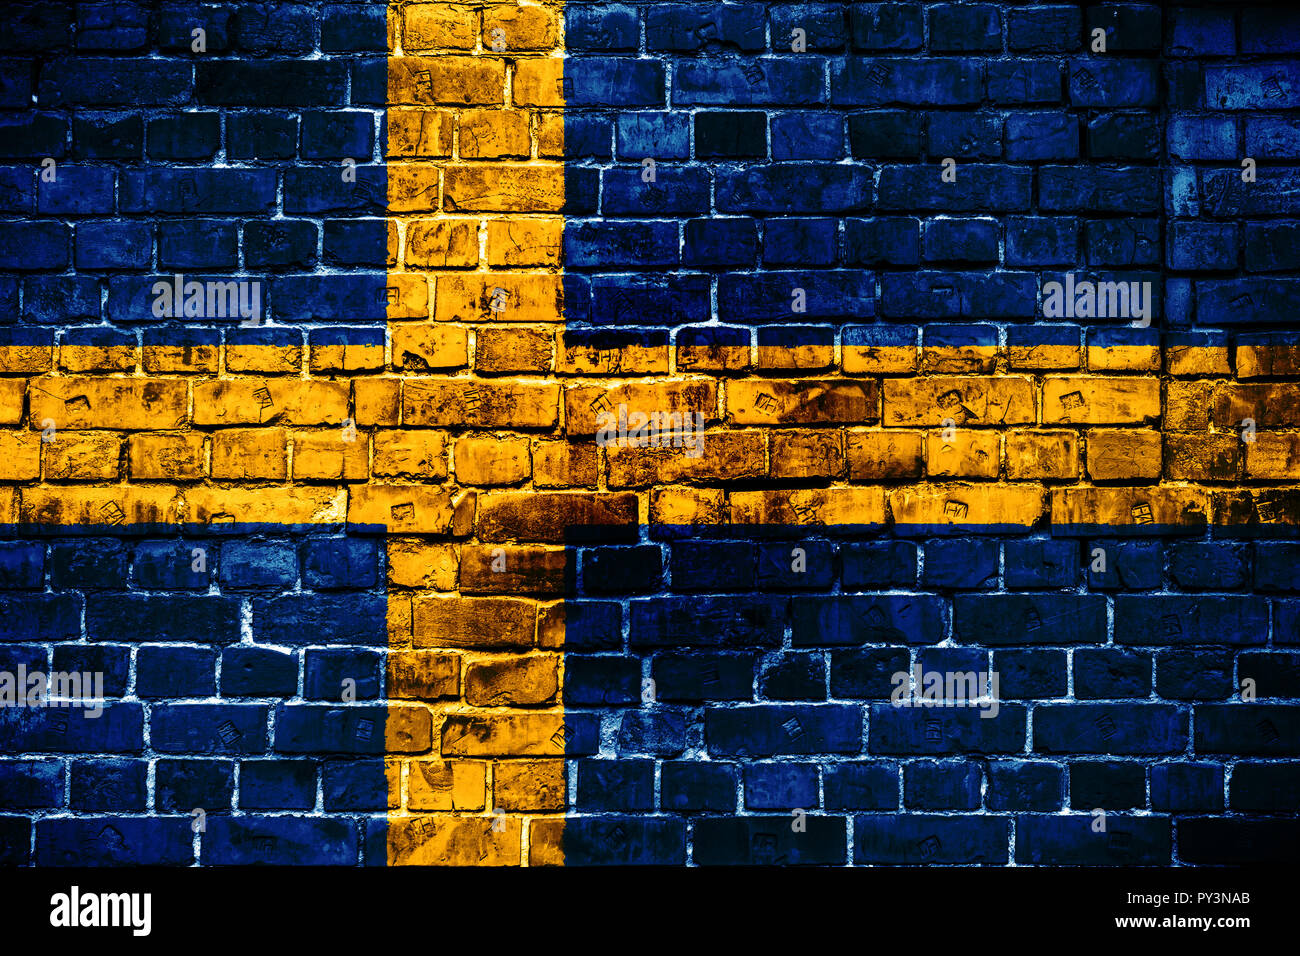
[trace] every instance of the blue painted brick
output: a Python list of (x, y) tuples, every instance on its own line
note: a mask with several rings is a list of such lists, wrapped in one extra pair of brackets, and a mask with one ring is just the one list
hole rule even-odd
[(894, 809), (898, 807), (899, 773), (897, 766), (877, 761), (847, 761), (824, 765), (823, 770), (823, 784), (825, 808), (829, 810), (847, 809), (852, 810)]
[(803, 819), (804, 829), (796, 834), (791, 825), (791, 817), (783, 815), (774, 819), (770, 816), (706, 818), (697, 822), (694, 829), (693, 860), (700, 865), (842, 865), (846, 862), (846, 822), (843, 817), (808, 816)]
[(850, 596), (822, 597), (796, 597), (792, 599), (793, 646), (827, 646), (893, 642), (916, 644), (938, 643), (944, 636), (944, 613), (942, 601), (934, 597), (862, 594)]
[(986, 588), (995, 586), (998, 573), (998, 545), (995, 540), (983, 539), (956, 539), (934, 541), (926, 545), (924, 555), (924, 566), (922, 574), (922, 585), (928, 587), (959, 588)]
[(19, 760), (5, 759), (0, 761), (0, 786), (4, 791), (6, 809), (45, 809), (59, 807), (64, 799), (64, 767), (61, 761), (49, 760)]
[(105, 595), (101, 598), (92, 597), (88, 600), (85, 614), (87, 635), (91, 640), (127, 642), (183, 640), (192, 642), (233, 643), (240, 639), (240, 601), (236, 598), (221, 596), (199, 596), (119, 594)]
[(686, 748), (687, 732), (687, 719), (685, 711), (657, 708), (651, 711), (643, 710), (630, 711), (622, 713), (617, 740), (617, 751), (620, 756), (642, 754), (666, 757), (680, 756)]
[(1159, 543), (1146, 541), (1131, 541), (1097, 540), (1088, 542), (1084, 558), (1088, 565), (1088, 583), (1090, 588), (1104, 590), (1119, 589), (1140, 591), (1159, 589), (1162, 570), (1162, 553)]
[(147, 269), (151, 263), (153, 229), (151, 223), (125, 220), (96, 220), (78, 223), (75, 229), (75, 264), (78, 269), (106, 270), (113, 269)]
[(267, 742), (267, 706), (258, 704), (168, 703), (154, 704), (150, 717), (151, 744), (154, 750), (164, 753), (189, 754), (211, 754), (228, 753), (255, 754), (265, 751)]
[(680, 812), (699, 812), (703, 811), (726, 812), (734, 811), (736, 807), (737, 777), (736, 764), (696, 761), (675, 761), (662, 764), (661, 773), (661, 802), (665, 810)]
[(1152, 865), (1169, 861), (1171, 849), (1171, 821), (1164, 817), (1123, 816), (1113, 813), (1106, 815), (1107, 830), (1103, 835), (1092, 830), (1093, 817), (1091, 813), (1047, 816), (1025, 815), (1017, 818), (1016, 862), (1023, 864), (1087, 865)]
[(330, 761), (323, 764), (322, 775), (323, 802), (325, 810), (370, 810), (387, 805), (387, 787), (383, 764), (378, 761), (342, 762)]
[(710, 755), (759, 757), (792, 754), (859, 753), (862, 746), (862, 708), (857, 706), (834, 704), (808, 704), (804, 705), (763, 705), (724, 709), (710, 707), (705, 710), (705, 737)]
[(854, 816), (854, 863), (917, 865), (923, 863), (979, 863), (1002, 864), (1007, 862), (1009, 825), (1006, 818), (994, 816), (907, 814), (871, 815)]
[(886, 699), (893, 691), (892, 674), (906, 673), (910, 670), (908, 654), (904, 648), (872, 648), (832, 652), (830, 674), (831, 695), (836, 698), (859, 699)]
[(145, 646), (138, 649), (136, 661), (136, 695), (142, 698), (164, 698), (207, 697), (216, 693), (216, 653), (214, 649), (206, 648)]
[(276, 810), (313, 809), (316, 801), (316, 763), (308, 760), (270, 759), (270, 760), (241, 761), (239, 773), (239, 806), (241, 810)]
[(579, 810), (621, 811), (654, 810), (654, 762), (650, 760), (624, 760), (586, 759), (578, 762), (576, 806)]
[[(345, 696), (349, 692), (354, 700), (374, 699), (379, 696), (383, 658), (380, 652), (366, 649), (340, 648), (315, 649), (310, 648), (305, 651), (305, 697), (310, 699), (339, 700), (350, 699)], [(344, 681), (353, 681), (348, 686)]]
[[(159, 541), (143, 541), (136, 545), (132, 563), (133, 578), (136, 585), (147, 590), (194, 589), (207, 589), (216, 565), (218, 552), (211, 543)], [(201, 572), (194, 570), (197, 562), (202, 568)], [(196, 549), (203, 553), (195, 554)]]
[(338, 594), (292, 594), (270, 599), (254, 597), (253, 602), (253, 626), (255, 639), (266, 642), (286, 644), (319, 643), (387, 646), (386, 610), (387, 602), (383, 596), (364, 593)]
[(661, 700), (682, 701), (703, 701), (748, 700), (752, 698), (755, 662), (752, 654), (717, 654), (713, 653), (679, 654), (656, 654), (652, 666), (652, 678), (655, 682), (657, 695)]
[(998, 259), (998, 232), (996, 223), (989, 220), (967, 219), (943, 219), (930, 222), (924, 231), (922, 242), (922, 255), (926, 262), (942, 261), (965, 262), (992, 262)]
[(768, 267), (811, 266), (832, 265), (836, 262), (837, 232), (836, 220), (830, 219), (786, 219), (768, 220), (764, 225), (762, 242), (763, 264)]
[(788, 701), (799, 700), (826, 700), (825, 662), (823, 656), (814, 654), (786, 654), (766, 662), (759, 676), (759, 688), (761, 696), (770, 700)]
[(1159, 653), (1156, 658), (1156, 690), (1158, 695), (1168, 700), (1222, 700), (1232, 694), (1234, 688), (1232, 674), (1232, 655), (1223, 651), (1201, 649), (1196, 651), (1176, 651)]
[(747, 764), (744, 769), (744, 796), (746, 810), (815, 809), (819, 804), (818, 771), (815, 764), (797, 763), (771, 763), (764, 762)]
[(987, 807), (992, 810), (1057, 810), (1064, 804), (1064, 774), (1061, 766), (1046, 762), (1002, 760), (988, 763), (988, 785), (986, 795)]
[(351, 158), (358, 162), (370, 158), (373, 150), (374, 132), (374, 114), (368, 111), (304, 111), (302, 115), (302, 156), (307, 159), (332, 159)]
[(1098, 808), (1107, 809), (1144, 809), (1146, 805), (1146, 772), (1142, 764), (1113, 761), (1075, 761), (1069, 767), (1070, 802), (1073, 809), (1089, 811)]
[(78, 638), (81, 630), (80, 621), (82, 601), (79, 596), (68, 594), (58, 595), (41, 593), (23, 594), (6, 595), (6, 614), (0, 618), (0, 641), (73, 640)]
[(1227, 597), (1156, 595), (1120, 595), (1115, 600), (1114, 641), (1125, 644), (1263, 644), (1268, 633), (1268, 604), (1262, 597), (1244, 596)]
[(662, 551), (658, 546), (647, 545), (632, 547), (587, 549), (583, 552), (582, 565), (583, 584), (587, 593), (595, 594), (622, 593), (640, 593), (656, 590), (662, 579)]
[(150, 121), (147, 127), (147, 149), (150, 158), (168, 160), (206, 160), (212, 158), (220, 147), (220, 115), (215, 112), (191, 112), (157, 118)]
[(652, 158), (657, 162), (672, 159), (687, 159), (690, 155), (690, 132), (691, 118), (686, 114), (669, 112), (639, 112), (620, 114), (617, 118), (617, 134), (618, 156), (620, 160), (640, 162), (645, 158)]
[(754, 221), (746, 219), (694, 219), (686, 221), (682, 254), (683, 262), (692, 267), (699, 268), (753, 265), (757, 255), (757, 231)]
[(235, 268), (238, 262), (238, 239), (236, 222), (230, 221), (196, 219), (183, 222), (159, 224), (159, 266), (165, 269), (181, 270), (195, 268)]
[[(566, 657), (564, 699), (572, 706), (603, 706), (631, 705), (641, 700), (642, 682), (640, 662), (632, 658), (605, 656), (587, 657), (574, 654)], [(675, 688), (671, 682), (667, 690), (670, 694)]]
[(296, 555), (290, 543), (281, 541), (253, 541), (235, 540), (227, 543), (223, 549), (220, 573), (220, 581), (223, 587), (271, 589), (292, 587), (298, 576)]
[(311, 539), (301, 547), (304, 586), (314, 589), (366, 589), (374, 587), (378, 581), (378, 543), (374, 538), (343, 538)]
[(139, 753), (143, 748), (143, 712), (140, 704), (132, 702), (111, 702), (103, 705), (102, 713), (90, 718), (91, 709), (75, 707), (0, 708), (0, 750), (13, 753), (38, 752), (81, 753), (87, 752), (110, 753)]
[(564, 847), (566, 864), (576, 866), (615, 865), (663, 866), (684, 864), (686, 852), (685, 826), (682, 821), (670, 818), (649, 818), (625, 816), (571, 817), (565, 820)]
[(565, 5), (565, 50), (571, 54), (601, 51), (629, 51), (636, 49), (639, 39), (639, 22), (636, 9), (622, 4), (583, 5)]
[(1079, 648), (1073, 655), (1074, 694), (1080, 699), (1143, 698), (1150, 694), (1152, 675), (1152, 661), (1149, 655), (1119, 648)]
[(1066, 696), (1068, 685), (1068, 666), (1065, 651), (1031, 649), (1027, 650), (999, 650), (994, 657), (994, 671), (999, 674), (999, 695), (1006, 699), (1055, 698)]
[(148, 762), (144, 760), (116, 759), (84, 759), (72, 760), (69, 805), (71, 809), (84, 811), (137, 812), (146, 810)]
[(221, 671), (221, 690), (223, 696), (274, 697), (278, 696), (287, 697), (295, 695), (298, 684), (298, 663), (294, 654), (270, 648), (239, 645), (223, 649)]
[(46, 866), (147, 865), (186, 866), (193, 862), (192, 834), (188, 817), (156, 817), (119, 817), (51, 818), (38, 821), (36, 825), (36, 864)]
[(227, 119), (227, 151), (231, 159), (281, 159), (292, 158), (296, 153), (298, 134), (298, 117), (271, 112), (248, 112), (231, 114)]
[(107, 697), (125, 697), (131, 674), (131, 651), (129, 647), (98, 645), (55, 645), (53, 655), (53, 667), (54, 671), (95, 675), (92, 679), (102, 679), (103, 694)]
[(671, 550), (670, 572), (674, 591), (736, 591), (753, 589), (755, 580), (755, 557), (753, 545), (742, 542), (704, 542), (692, 541), (675, 543)]
[(757, 572), (757, 586), (763, 590), (825, 589), (829, 587), (835, 576), (835, 561), (829, 542), (821, 541), (804, 541), (797, 544), (759, 544), (758, 549)]
[(1152, 754), (1181, 752), (1187, 744), (1188, 730), (1187, 714), (1168, 704), (1140, 703), (1112, 704), (1043, 704), (1034, 709), (1033, 748), (1036, 753), (1111, 754)]
[(774, 160), (835, 159), (842, 155), (843, 123), (838, 116), (821, 113), (801, 113), (776, 114), (771, 121), (772, 156)]
[(204, 840), (202, 863), (209, 865), (229, 865), (274, 864), (307, 866), (356, 865), (360, 849), (358, 834), (354, 821), (324, 817), (242, 815), (238, 817), (219, 817), (209, 820)]
[(1224, 804), (1224, 769), (1219, 765), (1175, 762), (1155, 764), (1151, 769), (1150, 789), (1152, 809), (1156, 811), (1175, 812), (1207, 812), (1222, 811)]
[(905, 766), (903, 775), (904, 804), (907, 809), (968, 810), (980, 808), (982, 772), (977, 764), (964, 762), (914, 762)]
[(0, 589), (30, 589), (43, 587), (45, 558), (44, 548), (36, 544), (20, 542), (0, 542)]
[(1076, 586), (1079, 575), (1079, 550), (1077, 541), (1065, 539), (1034, 539), (1006, 542), (1004, 554), (1005, 583), (1008, 588), (1059, 588)]
[(716, 45), (747, 51), (762, 50), (765, 45), (764, 7), (760, 3), (737, 3), (676, 5), (648, 8), (646, 20), (646, 42), (648, 50), (683, 52)]
[(1045, 594), (971, 595), (959, 594), (953, 600), (953, 638), (962, 643), (986, 644), (995, 646), (1013, 644), (1094, 644), (1104, 640), (1107, 630), (1106, 600), (1098, 595)]

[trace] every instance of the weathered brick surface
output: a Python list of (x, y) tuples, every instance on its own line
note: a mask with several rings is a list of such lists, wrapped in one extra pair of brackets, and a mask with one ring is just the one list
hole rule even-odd
[[(671, 2), (641, 6), (546, 3), (306, 3), (246, 7), (113, 4), (108, 26), (84, 4), (23, 4), (0, 41), (0, 668), (103, 671), (105, 715), (34, 708), (0, 712), (0, 862), (191, 863), (189, 812), (206, 809), (198, 863), (1127, 864), (1251, 862), (1296, 845), (1297, 611), (1292, 531), (1300, 521), (1300, 362), (1296, 354), (1296, 22), (1237, 6)], [(891, 706), (890, 675), (912, 669), (999, 674), (999, 714)], [(174, 277), (260, 282), (262, 327), (229, 315), (155, 315), (153, 285)], [(1086, 307), (1051, 313), (1049, 283), (1151, 282), (1149, 328)], [(689, 422), (700, 446), (595, 440), (619, 409)]]

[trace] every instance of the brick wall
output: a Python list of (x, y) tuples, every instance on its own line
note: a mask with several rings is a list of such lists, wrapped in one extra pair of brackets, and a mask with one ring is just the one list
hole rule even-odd
[[(1300, 376), (1295, 337), (1300, 19), (1279, 4), (666, 4), (45, 4), (16, 14), (3, 38), (0, 392), (0, 519), (9, 523), (6, 649), (46, 659), (107, 643), (126, 664), (120, 739), (51, 744), (43, 710), (3, 711), (4, 772), (23, 796), (0, 816), (8, 861), (140, 860), (145, 841), (184, 862), (597, 863), (1223, 863), (1294, 855), (1300, 738), (1295, 576)], [(263, 280), (271, 327), (151, 318), (153, 282), (174, 273)], [(998, 675), (999, 712), (893, 706), (890, 676), (914, 669)], [(598, 443), (603, 414), (618, 408), (704, 417), (702, 453)], [(1151, 283), (1150, 320), (1048, 306), (1052, 281)], [(148, 578), (149, 557), (215, 532), (211, 580)], [(204, 765), (190, 778), (216, 809), (199, 835), (161, 780), (174, 759)], [(239, 628), (196, 641), (170, 604), (188, 591), (213, 607), (240, 608)], [(77, 780), (110, 771), (123, 779), (121, 806), (80, 805)], [(238, 680), (291, 662), (296, 681), (240, 695)], [(151, 698), (149, 669), (174, 656), (175, 683)], [(120, 629), (97, 630), (99, 607), (140, 609)], [(233, 744), (219, 730), (233, 706), (255, 723)], [(367, 695), (340, 702), (335, 688), (351, 677)], [(208, 51), (188, 48), (196, 25), (207, 25)]]

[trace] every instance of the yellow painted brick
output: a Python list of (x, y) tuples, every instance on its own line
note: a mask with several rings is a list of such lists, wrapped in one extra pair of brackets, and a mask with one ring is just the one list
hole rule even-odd
[(558, 691), (559, 656), (554, 654), (539, 654), (524, 656), (512, 656), (470, 663), (466, 666), (465, 681), (465, 700), (469, 705), (487, 707), (510, 706), (534, 706), (553, 702)]
[(668, 374), (668, 346), (666, 334), (661, 345), (627, 341), (627, 336), (617, 333), (575, 333), (562, 330), (558, 334), (557, 365), (556, 370), (559, 374), (578, 375), (613, 375), (620, 376), (658, 374)]
[(1161, 437), (1159, 432), (1146, 429), (1092, 429), (1087, 432), (1087, 465), (1089, 476), (1094, 480), (1126, 480), (1159, 478), (1162, 467)]
[(1068, 370), (1081, 368), (1082, 363), (1082, 353), (1079, 345), (1041, 344), (1037, 343), (1017, 345), (1008, 343), (1008, 367), (1014, 370)]
[(997, 347), (981, 345), (960, 346), (946, 345), (923, 345), (921, 352), (921, 371), (930, 374), (991, 374), (995, 367), (997, 356)]
[(554, 267), (560, 265), (563, 230), (563, 217), (555, 216), (537, 219), (492, 219), (488, 221), (486, 253), (488, 266), (509, 268), (528, 267)]
[(284, 428), (222, 429), (212, 434), (212, 458), (211, 471), (213, 479), (282, 479), (287, 477), (287, 432)]
[(1224, 383), (1214, 386), (1211, 416), (1214, 425), (1235, 430), (1248, 418), (1254, 421), (1257, 428), (1283, 428), (1300, 426), (1300, 382), (1279, 382), (1275, 383)]
[(1257, 432), (1254, 441), (1245, 443), (1246, 471), (1248, 477), (1269, 480), (1292, 480), (1300, 478), (1300, 434), (1293, 432)]
[(491, 374), (518, 372), (546, 373), (552, 367), (553, 333), (548, 329), (539, 329), (508, 327), (476, 329), (475, 358), (475, 369), (481, 372)]
[(400, 380), (396, 378), (362, 378), (354, 381), (353, 386), (355, 401), (355, 421), (358, 426), (394, 426), (400, 423), (401, 402), (400, 397)]
[(479, 24), (478, 8), (466, 3), (418, 3), (406, 6), (402, 39), (403, 51), (409, 53), (448, 49), (471, 50), (475, 48)]
[[(620, 405), (626, 405), (629, 418), (636, 412), (647, 416), (653, 413), (664, 415), (702, 413), (706, 422), (716, 417), (717, 387), (713, 381), (697, 380), (619, 383), (611, 387), (592, 385), (571, 386), (565, 389), (565, 430), (571, 436), (594, 436), (601, 427), (617, 427)], [(699, 420), (692, 418), (693, 424)]]
[(522, 823), (518, 818), (489, 816), (418, 816), (389, 818), (387, 830), (387, 862), (391, 865), (443, 866), (518, 866), (522, 861)]
[(188, 432), (184, 433), (141, 433), (130, 435), (128, 453), (131, 478), (139, 480), (159, 480), (182, 481), (201, 479), (204, 474), (206, 459), (204, 446), (205, 438), (201, 433)]
[(501, 760), (493, 763), (493, 784), (494, 806), (505, 811), (533, 812), (544, 811), (561, 811), (565, 809), (566, 780), (565, 763), (561, 760)]
[(556, 162), (534, 162), (526, 164), (494, 163), (449, 166), (445, 172), (444, 207), (447, 211), (560, 213), (566, 204), (564, 164)]
[(498, 51), (503, 46), (504, 52), (552, 50), (558, 43), (558, 6), (522, 6), (515, 4), (491, 4), (483, 7), (483, 17), (482, 44), (484, 49)]
[(456, 498), (445, 489), (415, 485), (389, 485), (365, 484), (349, 488), (347, 517), (348, 523), (382, 526), (395, 533), (467, 534), (472, 523), (475, 504), (473, 493), (463, 494)]
[(111, 480), (119, 477), (123, 445), (123, 436), (112, 433), (70, 432), (56, 435), (54, 442), (44, 443), (45, 462), (44, 474), (47, 481)]
[(16, 524), (19, 519), (19, 490), (15, 488), (6, 488), (0, 487), (0, 523), (8, 525)]
[(443, 158), (452, 156), (454, 122), (454, 111), (423, 108), (402, 108), (390, 107), (387, 111), (388, 136), (386, 144), (386, 156), (393, 158)]
[(883, 524), (885, 519), (885, 494), (883, 489), (872, 487), (835, 487), (822, 489), (742, 491), (732, 492), (730, 496), (730, 520), (736, 524), (782, 525), (821, 525), (830, 526)]
[(1205, 526), (1210, 503), (1208, 490), (1185, 487), (1099, 488), (1064, 488), (1051, 491), (1051, 521), (1055, 527), (1094, 526), (1107, 529), (1141, 527), (1151, 525), (1184, 526)]
[(427, 324), (396, 324), (390, 326), (394, 366), (405, 370), (458, 369), (464, 367), (468, 360), (468, 336), (465, 329), (452, 326), (439, 326)]
[(134, 346), (62, 345), (59, 351), (60, 367), (72, 373), (87, 372), (129, 372), (134, 370), (136, 362), (136, 351)]
[(505, 63), (503, 59), (488, 57), (467, 57), (442, 54), (434, 56), (415, 56), (389, 57), (388, 62), (388, 105), (409, 105), (465, 106), (503, 104), (505, 87)]
[(1004, 439), (1008, 479), (1062, 480), (1079, 478), (1080, 471), (1079, 438), (1074, 431), (1015, 429), (1007, 432)]
[(979, 484), (921, 484), (893, 489), (889, 493), (889, 504), (896, 524), (900, 526), (926, 526), (963, 525), (991, 527), (999, 525), (1031, 527), (1041, 518), (1044, 509), (1043, 490), (1033, 486), (983, 483)]
[(867, 346), (844, 344), (842, 348), (842, 361), (843, 371), (847, 374), (904, 374), (914, 372), (917, 367), (917, 348), (913, 346)]
[(21, 424), (22, 420), (27, 383), (25, 379), (0, 379), (0, 425), (14, 425)]
[(479, 509), (478, 534), (480, 540), (492, 542), (512, 540), (545, 542), (558, 544), (569, 542), (582, 534), (625, 538), (634, 537), (639, 515), (637, 495), (628, 493), (494, 492), (483, 496)]
[(1119, 377), (1087, 376), (1049, 376), (1043, 382), (1043, 423), (1117, 424), (1138, 424), (1157, 420), (1161, 414), (1161, 399), (1160, 380), (1155, 377)]
[(1169, 479), (1194, 481), (1231, 479), (1237, 476), (1240, 444), (1237, 434), (1232, 433), (1188, 433), (1172, 432), (1164, 436), (1164, 475)]
[(529, 842), (528, 847), (529, 867), (549, 866), (562, 866), (565, 862), (563, 839), (565, 824), (564, 819), (534, 819), (529, 822)]
[(388, 164), (387, 197), (390, 212), (426, 212), (438, 210), (440, 205), (441, 168), (427, 163), (405, 162)]
[(1164, 425), (1167, 430), (1191, 430), (1208, 428), (1215, 384), (1209, 381), (1196, 381), (1168, 380), (1165, 386), (1166, 393), (1164, 415)]
[(541, 113), (537, 129), (538, 157), (546, 159), (562, 159), (566, 158), (564, 123), (564, 113), (556, 112)]
[(372, 467), (373, 474), (385, 477), (410, 477), (420, 479), (439, 479), (447, 477), (447, 436), (444, 432), (428, 430), (385, 430), (376, 431), (374, 435), (374, 459)]
[(390, 271), (386, 276), (384, 294), (386, 298), (385, 307), (386, 318), (390, 320), (411, 319), (428, 319), (430, 315), (430, 277), (417, 273), (401, 273)]
[(923, 471), (923, 436), (921, 432), (895, 429), (849, 430), (847, 438), (849, 475), (852, 480), (888, 480), (920, 477)]
[[(1171, 375), (1203, 376), (1232, 374), (1229, 362), (1229, 350), (1227, 346), (1191, 345), (1181, 345), (1168, 342), (1165, 347), (1165, 369)], [(1240, 377), (1247, 377), (1241, 370), (1241, 349), (1237, 350)]]
[(9, 374), (40, 374), (48, 371), (53, 367), (54, 347), (49, 344), (42, 345), (0, 345), (0, 373)]
[(530, 125), (528, 113), (523, 110), (506, 108), (491, 110), (466, 110), (459, 115), (459, 155), (465, 159), (504, 159), (509, 158), (528, 159), (530, 152)]
[[(681, 481), (729, 481), (762, 478), (767, 472), (765, 432), (755, 430), (722, 430), (682, 435), (683, 446), (635, 447), (630, 445), (608, 444), (604, 449), (609, 469), (609, 488), (644, 487)], [(694, 442), (700, 453), (693, 457), (687, 440)], [(679, 439), (662, 436), (659, 440), (663, 443)]]
[(407, 266), (444, 268), (475, 267), (478, 263), (478, 222), (471, 219), (448, 218), (444, 219), (417, 219), (407, 222), (405, 260)]
[(194, 388), (194, 422), (199, 425), (230, 425), (276, 423), (304, 425), (342, 424), (348, 416), (349, 388), (347, 382), (272, 379), (261, 381), (254, 379), (233, 379), (197, 383)]
[(1271, 340), (1263, 344), (1247, 345), (1237, 345), (1235, 349), (1235, 363), (1238, 377), (1244, 379), (1277, 376), (1292, 376), (1300, 374), (1300, 345), (1287, 344), (1283, 341)]
[(563, 440), (539, 439), (534, 443), (532, 451), (534, 486), (542, 488), (595, 487), (597, 480), (598, 459), (595, 445), (587, 442), (570, 442)]
[(174, 428), (186, 422), (188, 383), (177, 379), (141, 378), (88, 378), (67, 376), (55, 378), (47, 377), (31, 380), (29, 391), (29, 419), (33, 427), (43, 428), (45, 419), (52, 419), (58, 429), (156, 430)]
[(15, 481), (24, 481), (36, 479), (40, 473), (42, 437), (39, 432), (2, 429), (0, 433), (0, 480)]
[(142, 360), (144, 371), (148, 373), (177, 374), (197, 374), (202, 373), (215, 374), (219, 368), (220, 347), (216, 344), (188, 346), (167, 346), (146, 344), (142, 350)]
[(543, 58), (525, 58), (518, 61), (512, 85), (513, 100), (516, 105), (538, 107), (563, 108), (565, 104), (563, 84), (563, 59), (548, 57)]
[(461, 593), (468, 594), (564, 594), (566, 586), (566, 571), (568, 560), (564, 548), (526, 545), (467, 545), (462, 548), (459, 573)]
[(472, 274), (442, 274), (438, 277), (434, 317), (441, 322), (563, 322), (563, 285), (561, 275), (540, 273), (476, 273)]
[(176, 489), (163, 486), (118, 485), (107, 487), (56, 485), (42, 484), (21, 489), (20, 520), (24, 523), (52, 526), (99, 525), (152, 526), (173, 524), (179, 517)]
[(462, 484), (491, 486), (515, 484), (528, 478), (531, 473), (531, 463), (528, 440), (522, 437), (502, 436), (465, 436), (458, 439), (455, 446), (455, 468), (457, 481)]
[(1089, 346), (1087, 352), (1089, 369), (1096, 371), (1143, 371), (1158, 372), (1161, 368), (1161, 349), (1158, 344), (1142, 345)]
[(368, 436), (353, 429), (340, 428), (320, 431), (298, 431), (293, 434), (293, 476), (297, 480), (364, 481), (368, 475)]
[(461, 657), (456, 653), (428, 650), (390, 650), (387, 656), (388, 691), (392, 697), (404, 699), (431, 700), (458, 698), (460, 694), (460, 677)]
[(737, 424), (802, 424), (807, 425), (858, 424), (879, 420), (878, 389), (874, 380), (746, 380), (728, 382), (726, 398), (727, 416)]
[(418, 594), (413, 599), (413, 643), (415, 647), (433, 647), (520, 648), (534, 645), (536, 606), (534, 602), (512, 597), (447, 597), (430, 594)]
[(186, 520), (206, 524), (235, 522), (291, 525), (331, 524), (343, 522), (347, 514), (347, 495), (343, 489), (328, 486), (308, 487), (243, 488), (236, 486), (205, 486), (183, 489), (183, 503), (187, 516)]
[(468, 379), (430, 379), (408, 379), (403, 386), (403, 423), (410, 425), (466, 426), (484, 428), (552, 428), (558, 423), (559, 385), (525, 382), (477, 381)]
[(919, 426), (942, 427), (949, 418), (957, 425), (983, 426), (988, 425), (1034, 423), (1036, 419), (1035, 387), (1032, 379), (1020, 376), (960, 377), (935, 376), (925, 378), (885, 379), (883, 385), (883, 423), (887, 426)]
[(693, 527), (711, 527), (723, 524), (728, 520), (727, 503), (722, 489), (676, 487), (657, 488), (652, 492), (650, 502), (650, 515), (652, 523), (659, 525)]
[(373, 371), (382, 370), (385, 360), (383, 343), (373, 344), (350, 343), (344, 344), (321, 344), (313, 343), (310, 348), (310, 370), (314, 373)]
[(771, 371), (826, 370), (834, 365), (834, 345), (804, 344), (784, 345), (758, 344), (757, 353), (758, 359), (757, 366), (760, 370)]
[(394, 586), (449, 591), (456, 589), (459, 549), (455, 544), (431, 543), (421, 539), (389, 536), (386, 540), (389, 566), (388, 573), (388, 582)]
[(955, 428), (950, 431), (944, 430), (931, 431), (927, 437), (927, 473), (932, 477), (997, 478), (999, 474), (1001, 437), (996, 431), (970, 428)]
[(676, 350), (676, 359), (678, 368), (684, 371), (707, 372), (741, 371), (751, 367), (751, 352), (749, 344), (722, 344), (715, 341), (693, 341), (679, 334)]
[(442, 729), (441, 752), (447, 756), (533, 756), (546, 757), (563, 756), (565, 752), (564, 714), (560, 713), (538, 713), (516, 712), (485, 714), (452, 714), (447, 717)]
[(773, 478), (793, 479), (842, 477), (846, 467), (845, 438), (842, 431), (783, 431), (771, 431), (770, 474)]
[(301, 345), (274, 346), (259, 344), (237, 344), (229, 341), (225, 347), (225, 358), (227, 371), (233, 373), (249, 373), (275, 375), (296, 374), (302, 369), (304, 350)]
[(458, 760), (449, 761), (413, 760), (410, 765), (408, 781), (408, 805), (412, 811), (475, 811), (484, 809), (485, 801), (487, 764), (480, 761)]

